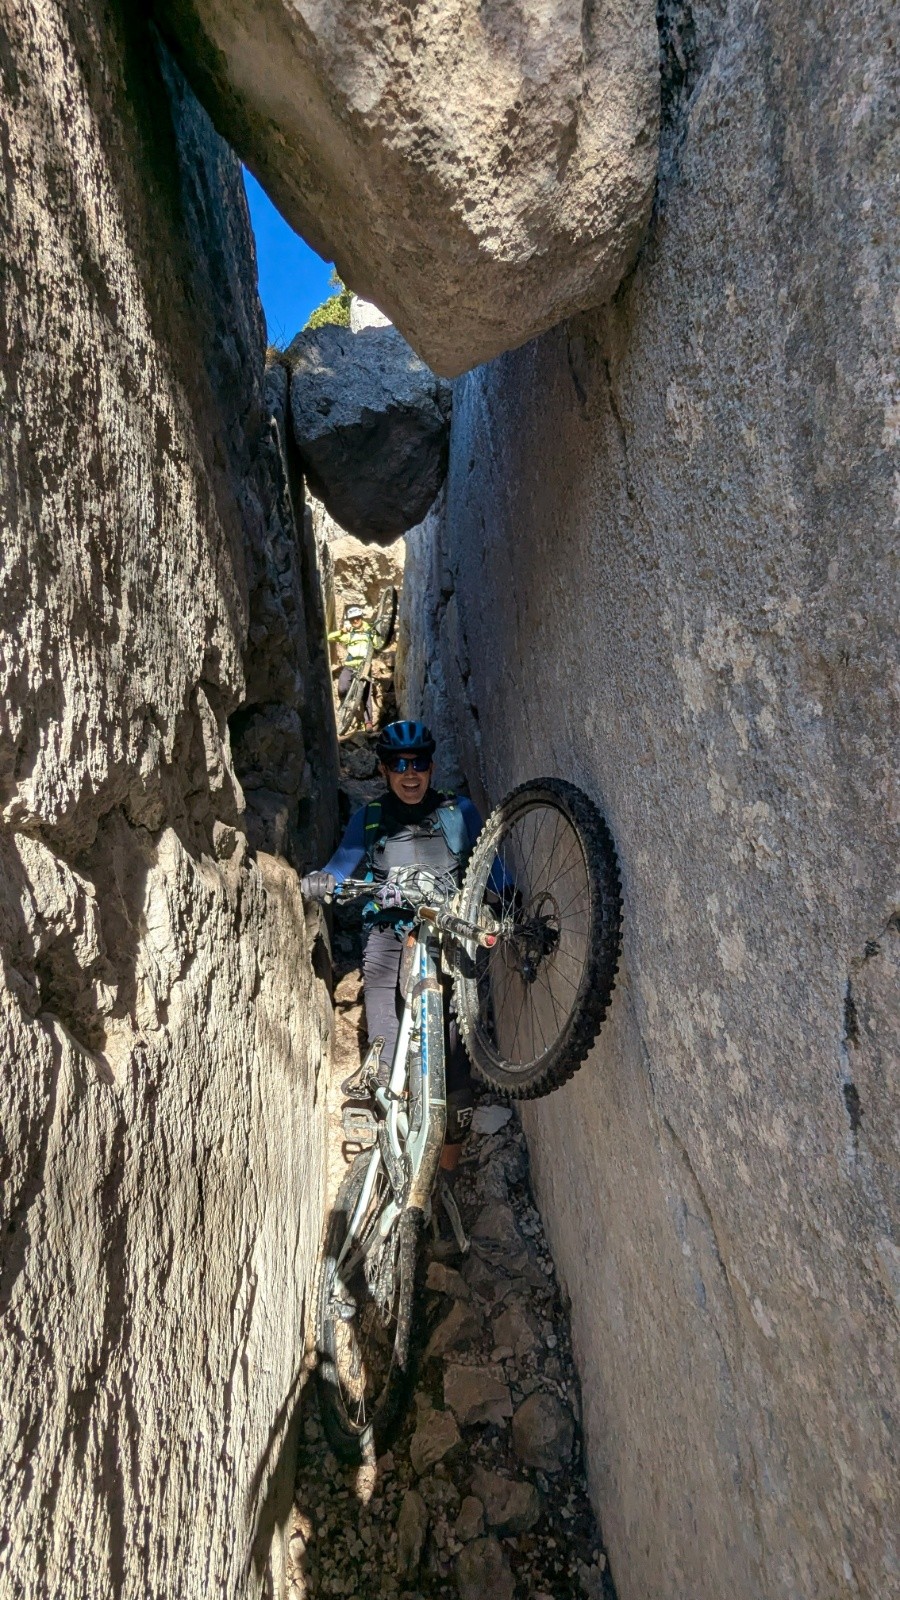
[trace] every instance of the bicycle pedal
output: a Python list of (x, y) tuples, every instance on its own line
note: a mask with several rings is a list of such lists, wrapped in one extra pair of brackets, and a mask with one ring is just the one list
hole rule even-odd
[(372, 1148), (377, 1140), (377, 1123), (373, 1112), (365, 1106), (346, 1105), (342, 1112), (342, 1128), (348, 1141), (357, 1145), (362, 1149)]

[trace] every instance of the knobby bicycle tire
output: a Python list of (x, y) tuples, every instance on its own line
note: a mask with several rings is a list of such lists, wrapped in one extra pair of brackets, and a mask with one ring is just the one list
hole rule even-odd
[(372, 625), (373, 631), (381, 641), (381, 649), (385, 648), (390, 643), (394, 632), (398, 602), (398, 593), (395, 586), (389, 585), (383, 591), (374, 615)]
[(362, 714), (367, 679), (357, 672), (337, 711), (336, 724), (339, 737), (349, 733)]
[[(377, 1457), (390, 1443), (406, 1409), (412, 1387), (418, 1342), (414, 1336), (416, 1310), (419, 1299), (423, 1219), (421, 1211), (407, 1207), (393, 1225), (399, 1232), (396, 1271), (396, 1303), (390, 1360), (380, 1392), (374, 1397), (364, 1419), (352, 1417), (344, 1398), (336, 1368), (341, 1359), (339, 1322), (332, 1295), (335, 1266), (369, 1166), (370, 1151), (363, 1151), (354, 1161), (340, 1185), (329, 1221), (320, 1279), (317, 1312), (317, 1381), (320, 1410), (327, 1439), (340, 1459), (357, 1464)], [(369, 1228), (390, 1198), (388, 1191), (369, 1219)]]
[[(495, 1041), (501, 1032), (491, 992), (495, 985), (486, 963), (505, 959), (502, 940), (490, 954), (461, 950), (454, 981), (459, 1031), (475, 1072), (489, 1086), (511, 1100), (541, 1097), (566, 1082), (582, 1065), (597, 1038), (613, 993), (621, 948), (621, 889), (616, 853), (607, 824), (596, 806), (575, 786), (560, 779), (537, 779), (519, 786), (490, 815), (474, 847), (465, 876), (461, 896), (460, 915), (467, 920), (481, 921), (492, 871), (514, 827), (539, 810), (560, 814), (582, 854), (585, 910), (584, 957), (582, 970), (556, 1035), (530, 1059), (511, 1061)], [(504, 993), (509, 994), (514, 981), (523, 995), (535, 977), (521, 978), (515, 970)], [(552, 901), (552, 880), (541, 900)], [(544, 956), (549, 971), (555, 956)]]

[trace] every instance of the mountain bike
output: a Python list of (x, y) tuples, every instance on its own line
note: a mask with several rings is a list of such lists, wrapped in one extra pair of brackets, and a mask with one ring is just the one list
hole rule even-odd
[(363, 713), (365, 700), (370, 688), (371, 667), (374, 653), (374, 641), (370, 638), (364, 657), (356, 667), (347, 692), (339, 706), (336, 715), (336, 726), (339, 737), (349, 734)]
[(347, 1461), (373, 1460), (390, 1442), (411, 1390), (418, 1332), (417, 1301), (426, 1232), (441, 1199), (460, 1253), (469, 1248), (461, 1220), (448, 1189), (435, 1190), (446, 1129), (445, 1026), (442, 970), (452, 975), (460, 1031), (477, 1075), (510, 1099), (547, 1094), (578, 1070), (596, 1039), (614, 987), (620, 947), (621, 898), (615, 850), (604, 819), (589, 799), (569, 783), (547, 778), (520, 786), (491, 814), (473, 850), (462, 886), (414, 865), (400, 868), (384, 883), (347, 879), (334, 896), (341, 901), (364, 897), (379, 909), (397, 912), (411, 931), (410, 956), (400, 974), (404, 1007), (392, 1062), (380, 1067), (381, 1040), (373, 1041), (352, 1088), (354, 1101), (343, 1109), (347, 1140), (363, 1146), (340, 1186), (329, 1221), (317, 1308), (318, 1385), (323, 1424), (334, 1451)]

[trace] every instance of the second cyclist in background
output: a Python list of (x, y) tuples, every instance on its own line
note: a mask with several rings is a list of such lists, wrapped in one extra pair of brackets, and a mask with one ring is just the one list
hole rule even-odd
[[(351, 605), (345, 610), (343, 627), (328, 634), (328, 640), (343, 646), (344, 654), (338, 682), (338, 698), (342, 703), (350, 689), (357, 674), (365, 670), (373, 652), (381, 648), (381, 641), (362, 605)], [(371, 729), (374, 719), (374, 696), (373, 685), (370, 679), (366, 687), (363, 709), (366, 727)]]

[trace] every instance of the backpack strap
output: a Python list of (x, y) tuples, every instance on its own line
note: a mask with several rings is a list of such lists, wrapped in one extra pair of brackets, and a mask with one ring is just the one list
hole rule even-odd
[(381, 831), (382, 819), (382, 802), (377, 799), (366, 804), (364, 819), (364, 835), (365, 857), (367, 869), (367, 876), (372, 877), (374, 851), (378, 843)]
[(457, 859), (461, 867), (465, 866), (471, 851), (466, 823), (457, 798), (454, 794), (445, 794), (437, 811), (438, 821), (448, 848)]

